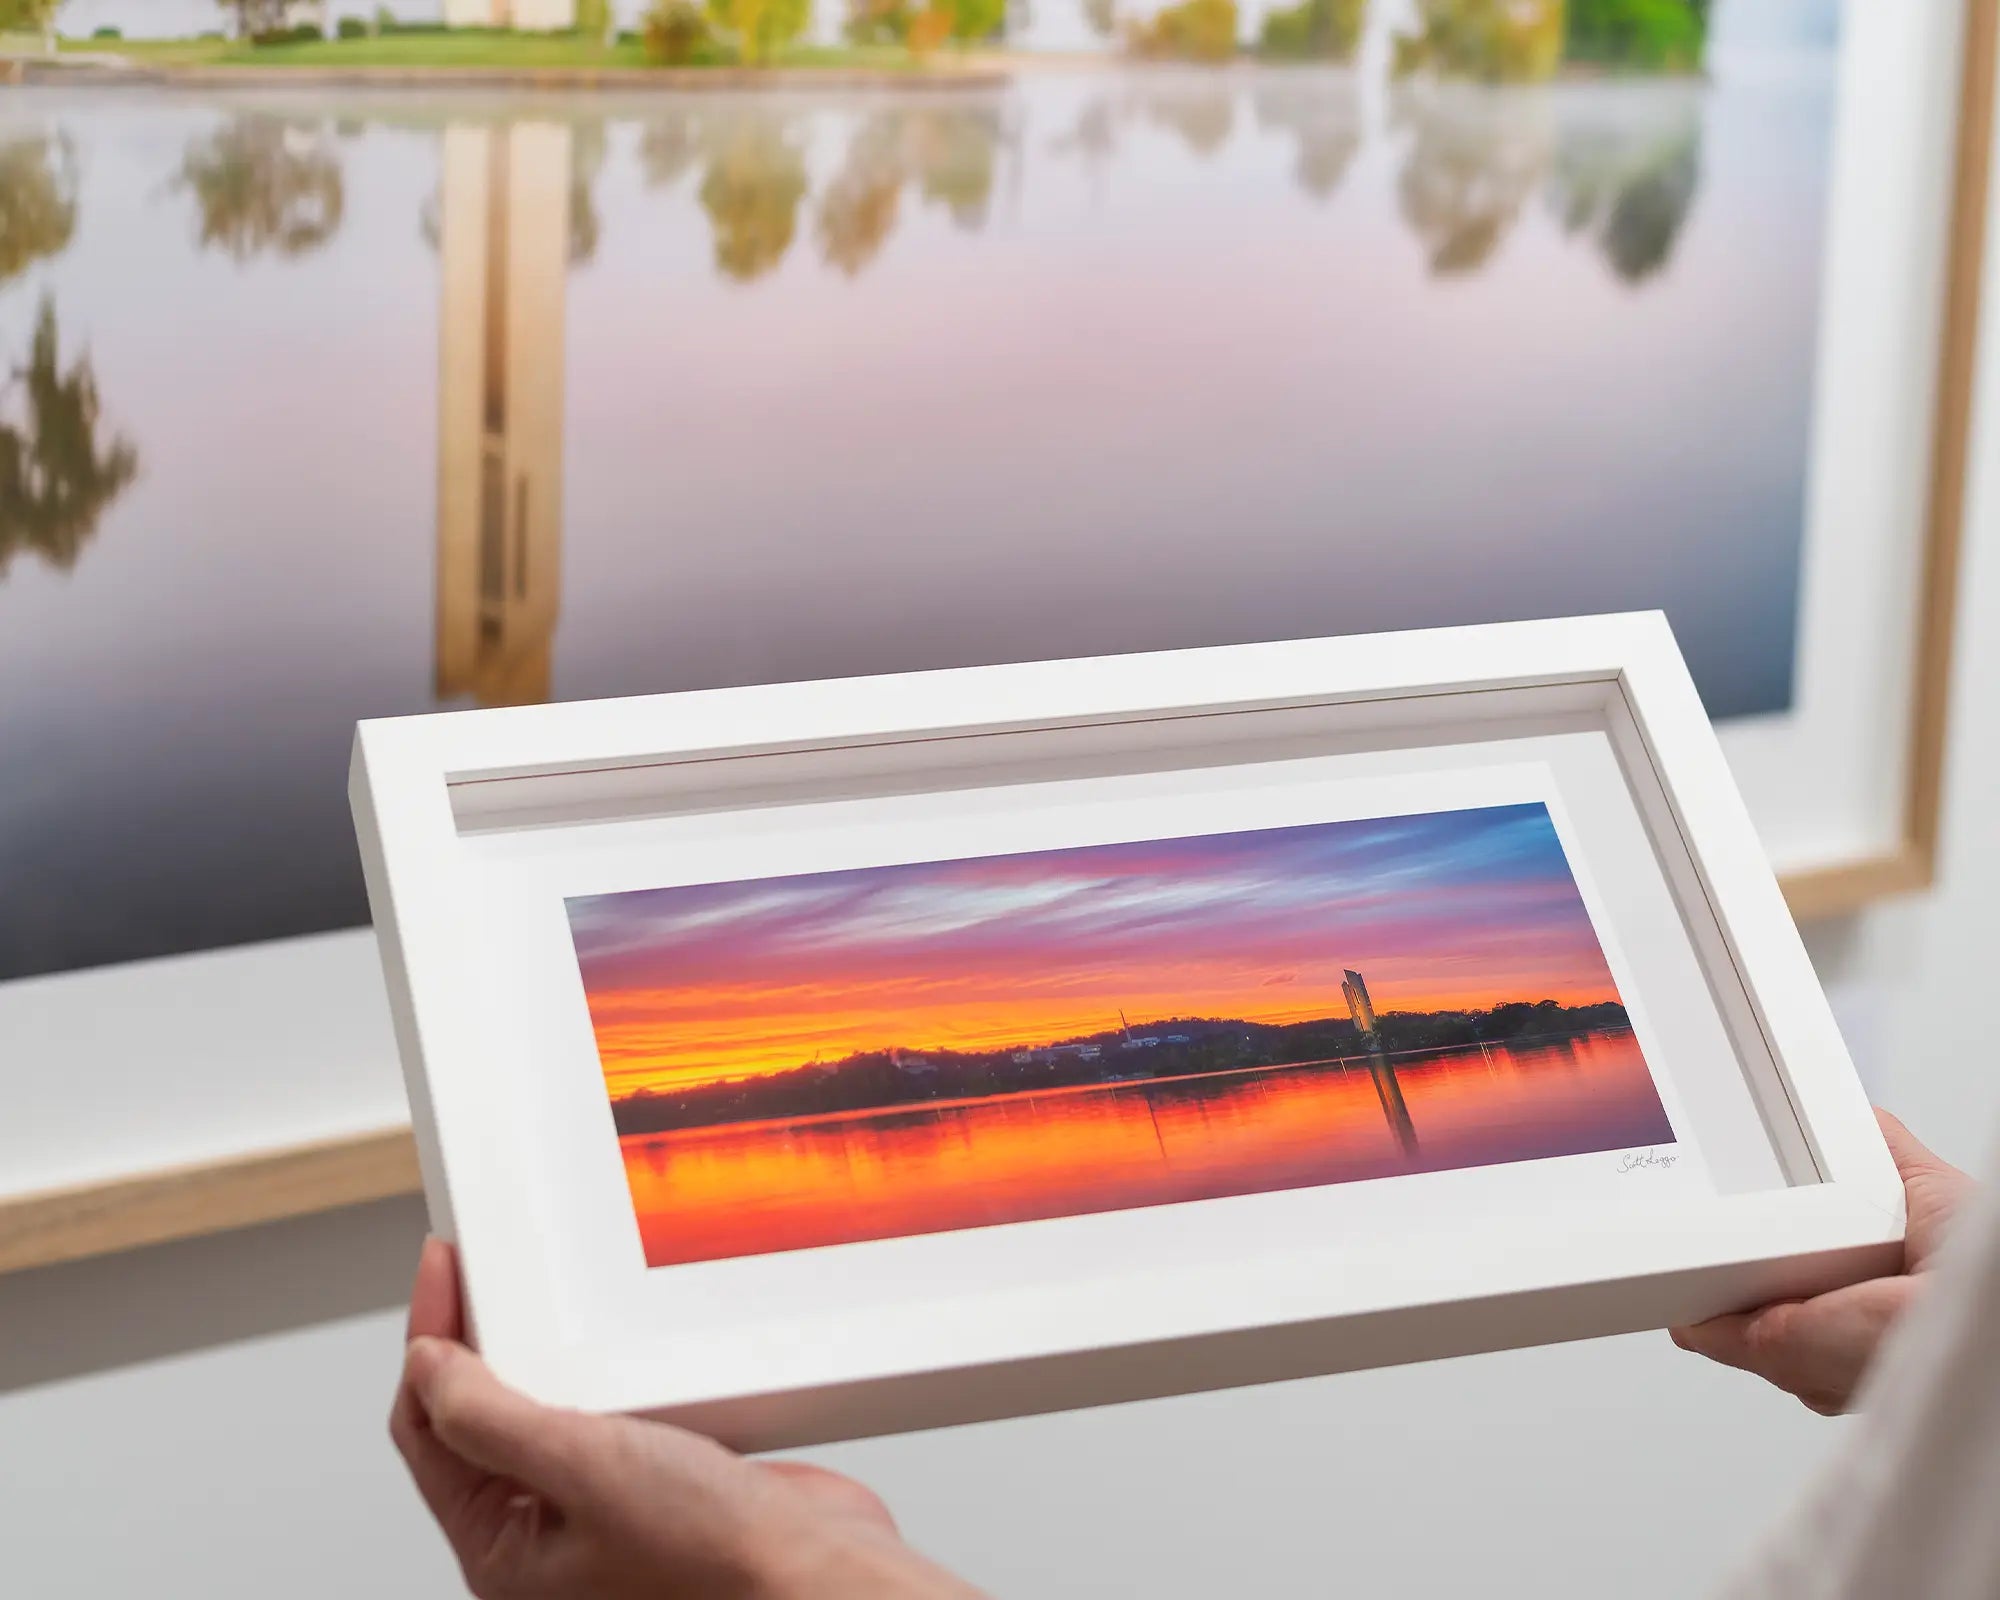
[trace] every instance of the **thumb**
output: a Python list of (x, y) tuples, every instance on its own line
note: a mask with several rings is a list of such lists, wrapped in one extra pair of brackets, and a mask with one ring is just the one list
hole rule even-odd
[(1830, 1415), (1847, 1408), (1888, 1327), (1908, 1304), (1912, 1286), (1907, 1278), (1886, 1278), (1859, 1283), (1806, 1301), (1779, 1302), (1748, 1313), (1721, 1316), (1695, 1326), (1671, 1329), (1675, 1343), (1715, 1361), (1747, 1371), (1796, 1396), (1810, 1408)]
[(490, 1474), (507, 1478), (563, 1506), (588, 1496), (604, 1455), (616, 1447), (615, 1428), (607, 1419), (541, 1405), (502, 1384), (480, 1357), (454, 1341), (425, 1337), (411, 1342), (405, 1376), (437, 1439), (462, 1460)]

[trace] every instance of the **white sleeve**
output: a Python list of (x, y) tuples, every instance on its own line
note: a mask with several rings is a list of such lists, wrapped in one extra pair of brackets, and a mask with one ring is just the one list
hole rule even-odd
[(1838, 1456), (1797, 1509), (1771, 1535), (1750, 1567), (1723, 1591), (1723, 1600), (1993, 1600), (2000, 1595), (2000, 1203), (1989, 1187), (1940, 1252), (1927, 1292), (1890, 1337), (1860, 1397), (1862, 1415)]

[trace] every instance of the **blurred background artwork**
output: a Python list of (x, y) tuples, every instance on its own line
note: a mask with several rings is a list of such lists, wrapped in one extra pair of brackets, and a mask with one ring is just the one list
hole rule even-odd
[[(367, 919), (343, 793), (352, 723), (362, 716), (1661, 605), (1717, 718), (1782, 717), (1792, 702), (1839, 10), (1833, 0), (1323, 0), (1216, 15), (1212, 0), (1127, 16), (1094, 0), (1034, 0), (997, 18), (996, 71), (895, 83), (547, 92), (317, 86), (33, 86), (0, 94), (0, 979), (352, 926)], [(62, 29), (200, 33), (225, 19), (204, 0), (70, 0)], [(857, 18), (822, 0), (801, 31), (838, 39)]]

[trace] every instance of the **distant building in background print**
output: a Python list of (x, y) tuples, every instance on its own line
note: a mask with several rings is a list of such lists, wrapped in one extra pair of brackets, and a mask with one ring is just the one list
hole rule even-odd
[(575, 0), (442, 0), (443, 19), (448, 27), (483, 27), (551, 31), (573, 28), (576, 23)]
[(442, 144), (439, 243), (441, 285), (437, 531), (436, 694), (441, 701), (469, 695), (483, 705), (536, 703), (550, 697), (552, 646), (559, 601), (563, 447), (564, 336), (571, 132), (560, 123), (528, 123), (447, 126)]
[(1372, 1039), (1378, 1034), (1376, 1019), (1362, 974), (1347, 969), (1344, 973), (1343, 991), (1353, 1022), (1358, 1032)]

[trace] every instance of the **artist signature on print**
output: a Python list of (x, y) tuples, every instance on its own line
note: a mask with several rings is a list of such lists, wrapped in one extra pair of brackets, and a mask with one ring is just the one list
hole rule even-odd
[(1649, 1149), (1642, 1151), (1628, 1151), (1621, 1155), (1617, 1169), (1621, 1174), (1646, 1169), (1667, 1170), (1676, 1164), (1678, 1157), (1676, 1152), (1663, 1152), (1656, 1149)]

